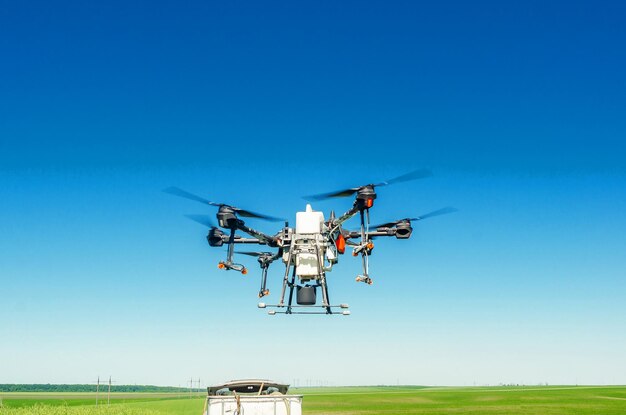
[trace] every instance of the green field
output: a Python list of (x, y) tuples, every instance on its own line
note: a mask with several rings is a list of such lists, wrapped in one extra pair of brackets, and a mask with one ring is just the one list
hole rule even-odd
[[(408, 414), (480, 414), (595, 415), (626, 414), (626, 386), (553, 386), (549, 387), (482, 387), (462, 388), (426, 387), (363, 387), (307, 388), (293, 389), (292, 393), (304, 395), (303, 413), (308, 415), (331, 414), (341, 415)], [(2, 404), (0, 415), (161, 415), (165, 414), (182, 415), (201, 415), (204, 397), (189, 398), (178, 394), (125, 393), (112, 394), (111, 406), (107, 408), (106, 401), (99, 408), (95, 407), (95, 394), (81, 393), (0, 393)]]

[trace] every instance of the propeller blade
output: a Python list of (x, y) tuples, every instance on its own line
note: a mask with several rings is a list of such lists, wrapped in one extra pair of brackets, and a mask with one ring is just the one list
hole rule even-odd
[(163, 190), (163, 192), (170, 194), (188, 199), (199, 202), (205, 204), (213, 205), (213, 203), (208, 200), (196, 195), (181, 189), (177, 187), (170, 187)]
[(284, 221), (284, 219), (261, 214), (253, 212), (248, 210), (232, 207), (231, 208), (237, 212), (237, 214), (244, 217), (257, 218), (269, 221), (276, 222)]
[[(213, 206), (219, 207), (226, 206), (232, 209), (240, 215), (244, 217), (257, 218), (275, 222), (284, 221), (284, 219), (261, 214), (250, 211), (232, 206), (222, 203), (213, 202), (201, 197), (186, 191), (177, 187), (170, 187), (163, 190), (163, 192), (177, 196)], [(196, 220), (191, 218), (189, 219)]]
[(444, 208), (433, 211), (423, 215), (418, 216), (417, 218), (411, 219), (412, 220), (421, 220), (432, 217), (447, 214), (453, 213), (458, 211), (459, 210), (453, 207), (444, 207)]
[(358, 188), (352, 188), (348, 189), (313, 195), (305, 196), (304, 195), (304, 199), (309, 200), (313, 200), (317, 201), (326, 199), (331, 198), (343, 197), (347, 197), (352, 195), (360, 189)]
[(213, 222), (210, 216), (206, 215), (188, 214), (190, 215), (183, 215), (187, 218), (205, 226), (211, 228), (215, 228), (217, 227)]
[(451, 207), (444, 207), (446, 208), (439, 209), (414, 218), (406, 218), (391, 222), (375, 225), (370, 225), (370, 228), (378, 229), (379, 228), (386, 228), (395, 226), (401, 222), (423, 220), (432, 217), (453, 213), (458, 211), (458, 209)]
[(384, 223), (375, 225), (371, 225), (369, 226), (371, 229), (386, 228), (392, 227), (403, 221), (404, 220), (399, 220), (397, 221)]
[(419, 169), (377, 184), (371, 184), (353, 188), (344, 189), (332, 192), (306, 196), (305, 195), (304, 199), (317, 201), (331, 198), (352, 196), (355, 193), (366, 186), (382, 186), (414, 180), (432, 176), (432, 171), (425, 169)]
[(427, 169), (420, 169), (413, 171), (391, 179), (382, 182), (374, 185), (377, 186), (382, 186), (409, 181), (425, 178), (432, 176), (432, 172)]

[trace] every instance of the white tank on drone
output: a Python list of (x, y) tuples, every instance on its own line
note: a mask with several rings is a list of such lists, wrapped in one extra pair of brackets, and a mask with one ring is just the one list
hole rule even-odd
[[(306, 280), (315, 279), (319, 278), (320, 273), (318, 256), (316, 252), (320, 247), (316, 248), (317, 242), (321, 234), (324, 221), (324, 216), (322, 212), (317, 211), (313, 211), (311, 206), (307, 203), (305, 212), (297, 212), (296, 217), (296, 245), (300, 248), (295, 259), (296, 273), (301, 279)], [(323, 251), (319, 253), (323, 256)]]
[(310, 234), (321, 233), (324, 221), (324, 217), (323, 212), (317, 211), (313, 211), (311, 205), (307, 203), (305, 212), (296, 212), (296, 234)]

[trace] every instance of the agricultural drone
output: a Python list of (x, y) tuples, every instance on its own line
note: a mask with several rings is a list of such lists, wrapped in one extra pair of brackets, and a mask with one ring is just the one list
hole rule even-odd
[[(456, 209), (448, 207), (419, 216), (376, 225), (370, 225), (370, 212), (377, 197), (375, 188), (428, 177), (432, 174), (427, 170), (417, 170), (386, 181), (304, 197), (310, 201), (319, 201), (327, 199), (355, 196), (352, 207), (338, 218), (332, 210), (327, 221), (322, 212), (314, 211), (308, 203), (304, 212), (297, 212), (295, 228), (289, 227), (288, 221), (279, 232), (272, 236), (248, 227), (241, 217), (254, 218), (276, 222), (283, 220), (222, 203), (217, 203), (175, 187), (166, 188), (164, 192), (208, 205), (217, 207), (217, 227), (208, 215), (185, 215), (189, 218), (208, 227), (207, 241), (212, 248), (227, 245), (226, 260), (218, 262), (218, 269), (238, 271), (245, 275), (248, 271), (246, 267), (233, 261), (234, 253), (256, 257), (261, 269), (261, 286), (258, 294), (259, 298), (269, 295), (267, 284), (268, 269), (273, 262), (279, 259), (286, 265), (279, 302), (274, 305), (259, 303), (258, 308), (270, 308), (269, 314), (333, 314), (333, 310), (341, 309), (341, 314), (349, 315), (348, 304), (330, 305), (327, 275), (338, 262), (338, 256), (344, 254), (347, 245), (352, 247), (352, 256), (361, 256), (363, 274), (356, 276), (356, 281), (370, 285), (374, 282), (369, 275), (369, 258), (374, 247), (373, 240), (379, 237), (395, 237), (399, 239), (409, 239), (413, 231), (412, 222), (456, 211)], [(273, 248), (274, 252), (262, 252), (235, 251), (234, 244), (257, 244)], [(344, 222), (356, 215), (360, 216), (360, 230), (349, 230), (343, 227)], [(321, 304), (317, 305), (317, 288), (321, 290)], [(241, 231), (250, 237), (243, 237), (236, 232)]]

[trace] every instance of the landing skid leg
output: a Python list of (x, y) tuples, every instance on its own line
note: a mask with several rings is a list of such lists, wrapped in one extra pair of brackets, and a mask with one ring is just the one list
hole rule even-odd
[(262, 274), (261, 287), (259, 293), (259, 298), (261, 298), (264, 296), (269, 294), (269, 292), (266, 288), (267, 276), (269, 266), (264, 266), (262, 269)]
[(290, 288), (288, 302), (287, 310), (286, 313), (291, 315), (292, 311), (292, 306), (293, 294), (295, 286), (296, 271), (295, 267), (294, 267), (291, 280), (289, 284)]
[(363, 248), (361, 252), (362, 260), (363, 272), (363, 276), (365, 281), (369, 281), (368, 269), (368, 265), (367, 248), (363, 247), (368, 243), (367, 235), (366, 231), (369, 231), (369, 209), (366, 210), (367, 214), (367, 230), (365, 224), (365, 217), (363, 208), (360, 212), (361, 237), (361, 245)]
[(228, 245), (227, 252), (227, 264), (232, 264), (232, 260), (234, 249), (234, 240), (235, 236), (236, 228), (231, 228)]
[(284, 306), (284, 298), (286, 293), (286, 289), (288, 284), (289, 273), (291, 265), (293, 248), (290, 247), (288, 254), (288, 258), (286, 263), (285, 266), (286, 266), (283, 283), (281, 295), (278, 305), (280, 307)]
[(362, 260), (363, 272), (363, 276), (367, 281), (369, 278), (368, 259), (368, 257), (366, 252), (365, 249), (362, 253)]
[(320, 270), (320, 274), (319, 285), (321, 286), (322, 294), (322, 305), (326, 310), (327, 314), (332, 314), (332, 309), (331, 311), (326, 281), (325, 272), (323, 269), (324, 261), (322, 253), (320, 251), (319, 247), (316, 247), (316, 251), (318, 262), (318, 270)]
[(326, 310), (327, 315), (328, 314), (332, 314), (332, 310), (330, 304), (328, 290), (325, 275), (323, 272), (320, 282), (322, 293), (323, 306)]

